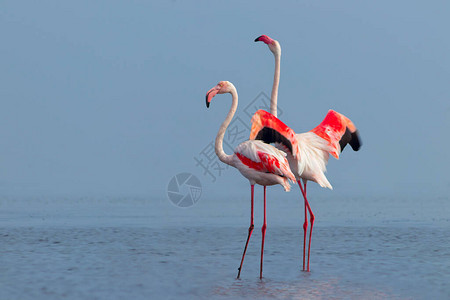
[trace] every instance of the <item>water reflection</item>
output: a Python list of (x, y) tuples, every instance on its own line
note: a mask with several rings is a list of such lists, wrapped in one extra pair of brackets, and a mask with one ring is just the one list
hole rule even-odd
[(311, 279), (309, 274), (303, 274), (294, 280), (288, 281), (281, 281), (264, 278), (261, 280), (257, 279), (251, 280), (246, 279), (235, 280), (228, 285), (221, 285), (215, 286), (212, 290), (212, 296), (234, 299), (272, 299), (270, 298), (283, 299), (409, 299), (395, 294), (391, 291), (389, 292), (367, 287), (350, 285), (341, 279), (334, 277), (327, 278), (323, 280)]
[(301, 236), (297, 227), (270, 227), (267, 232), (264, 271), (265, 278), (259, 279), (260, 234), (256, 232), (250, 243), (240, 280), (235, 279), (247, 233), (242, 228), (230, 227), (163, 228), (159, 227), (98, 227), (78, 225), (74, 226), (16, 227), (3, 227), (0, 233), (0, 273), (2, 277), (1, 285), (10, 288), (1, 290), (2, 299), (39, 299), (52, 294), (54, 299), (105, 298), (125, 298), (142, 299), (155, 298), (160, 299), (191, 298), (264, 299), (278, 298), (293, 299), (409, 299), (448, 299), (450, 294), (449, 282), (450, 278), (450, 249), (447, 242), (450, 238), (450, 228), (400, 227), (317, 227), (312, 247), (311, 266), (312, 272), (301, 272)]

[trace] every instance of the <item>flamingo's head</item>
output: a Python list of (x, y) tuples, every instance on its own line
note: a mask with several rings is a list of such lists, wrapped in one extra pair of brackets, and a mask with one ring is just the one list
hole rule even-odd
[(261, 41), (268, 45), (268, 46), (270, 50), (273, 54), (276, 54), (281, 52), (281, 47), (279, 43), (275, 40), (266, 35), (262, 35), (255, 39), (255, 42)]
[(217, 94), (231, 93), (233, 89), (235, 89), (234, 85), (231, 82), (227, 81), (220, 81), (217, 85), (208, 91), (206, 95), (206, 105), (208, 108), (213, 97)]

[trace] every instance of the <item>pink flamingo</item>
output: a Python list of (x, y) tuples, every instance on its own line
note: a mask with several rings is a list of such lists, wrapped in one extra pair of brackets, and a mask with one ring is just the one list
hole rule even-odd
[(266, 186), (278, 184), (282, 185), (285, 191), (290, 191), (290, 186), (288, 179), (295, 182), (295, 176), (291, 171), (285, 153), (270, 145), (258, 140), (249, 140), (242, 143), (237, 146), (232, 155), (226, 154), (223, 149), (223, 140), (225, 132), (233, 117), (236, 111), (238, 103), (238, 96), (237, 91), (233, 84), (227, 81), (221, 81), (206, 93), (206, 105), (208, 108), (212, 99), (216, 94), (230, 93), (232, 96), (232, 104), (229, 113), (219, 129), (215, 142), (215, 152), (219, 159), (223, 162), (238, 169), (242, 175), (249, 180), (251, 187), (251, 215), (250, 226), (248, 230), (248, 235), (237, 276), (239, 278), (248, 244), (254, 227), (253, 217), (254, 197), (254, 185), (257, 184), (264, 186), (264, 219), (262, 229), (261, 262), (260, 265), (260, 278), (262, 278), (264, 243), (267, 223), (266, 222)]
[[(358, 131), (352, 121), (343, 115), (330, 109), (323, 121), (311, 131), (301, 134), (297, 134), (277, 118), (277, 98), (280, 74), (281, 48), (280, 44), (266, 35), (263, 35), (255, 39), (255, 42), (261, 41), (268, 45), (275, 58), (275, 71), (270, 106), (271, 114), (262, 110), (256, 112), (252, 119), (252, 126), (250, 139), (262, 140), (267, 143), (276, 143), (277, 147), (285, 151), (292, 171), (294, 173), (304, 199), (305, 207), (305, 221), (303, 225), (304, 234), (303, 253), (303, 271), (305, 271), (305, 263), (306, 241), (308, 223), (307, 218), (307, 211), (309, 211), (311, 224), (309, 237), (307, 267), (306, 271), (310, 272), (310, 258), (311, 238), (315, 217), (307, 200), (306, 185), (308, 180), (316, 182), (322, 187), (332, 189), (331, 185), (324, 174), (330, 154), (338, 159), (341, 152), (348, 143), (354, 151), (358, 151), (361, 145)], [(302, 179), (304, 185), (300, 184)]]

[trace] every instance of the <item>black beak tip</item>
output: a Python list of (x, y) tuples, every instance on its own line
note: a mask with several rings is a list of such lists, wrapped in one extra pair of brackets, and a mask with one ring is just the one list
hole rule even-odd
[(258, 42), (261, 37), (260, 35), (259, 37), (257, 37), (254, 41), (254, 42)]
[(210, 103), (208, 101), (208, 93), (206, 96), (206, 107), (209, 108)]

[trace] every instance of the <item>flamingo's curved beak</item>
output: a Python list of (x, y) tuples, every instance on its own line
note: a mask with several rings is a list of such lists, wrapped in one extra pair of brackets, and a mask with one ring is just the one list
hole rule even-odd
[(269, 37), (266, 35), (262, 35), (258, 37), (254, 40), (256, 42), (261, 41), (268, 45), (273, 43), (274, 40)]
[(213, 97), (219, 92), (220, 88), (218, 88), (217, 86), (213, 88), (208, 91), (206, 95), (206, 107), (209, 108), (210, 103)]

